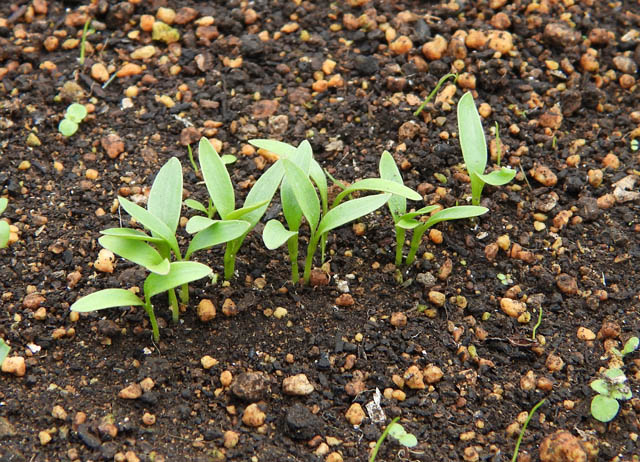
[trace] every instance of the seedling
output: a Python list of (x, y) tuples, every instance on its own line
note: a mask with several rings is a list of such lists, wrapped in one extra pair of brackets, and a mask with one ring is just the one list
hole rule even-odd
[(541, 324), (542, 320), (543, 310), (542, 306), (539, 306), (538, 311), (538, 317), (537, 321), (532, 330), (532, 340), (536, 341), (536, 333), (538, 328)]
[[(328, 191), (325, 173), (313, 158), (310, 144), (304, 140), (298, 148), (283, 143), (266, 140), (254, 140), (253, 144), (285, 156), (282, 160), (285, 170), (285, 176), (280, 189), (283, 212), (288, 229), (277, 220), (270, 220), (266, 225), (263, 232), (263, 240), (268, 249), (275, 249), (287, 242), (292, 268), (292, 280), (295, 284), (299, 279), (297, 262), (298, 248), (298, 234), (304, 216), (310, 228), (310, 239), (307, 249), (303, 278), (305, 283), (309, 282), (313, 259), (319, 243), (324, 242), (329, 231), (359, 218), (381, 207), (391, 197), (390, 193), (415, 200), (420, 200), (419, 194), (401, 184), (380, 178), (363, 179), (345, 187), (336, 197), (331, 205), (328, 204)], [(355, 192), (366, 190), (384, 193), (341, 202), (348, 196)], [(320, 194), (320, 200), (316, 191), (316, 186)]]
[(80, 65), (84, 65), (85, 58), (86, 40), (88, 36), (95, 32), (93, 29), (89, 29), (92, 19), (88, 18), (84, 25), (83, 30), (80, 47), (80, 54), (79, 61)]
[(637, 349), (640, 343), (639, 337), (632, 337), (625, 343), (622, 352), (615, 348), (611, 348), (612, 352), (621, 359), (624, 359), (625, 356), (631, 353)]
[(537, 403), (531, 410), (528, 415), (527, 419), (525, 421), (518, 437), (511, 462), (516, 462), (519, 451), (519, 448), (523, 438), (524, 434), (529, 423), (533, 415), (537, 410), (547, 399), (543, 399)]
[(235, 209), (235, 195), (232, 182), (225, 165), (225, 156), (220, 156), (206, 137), (200, 139), (198, 151), (200, 165), (210, 198), (208, 207), (194, 200), (185, 201), (186, 205), (205, 214), (206, 216), (194, 216), (188, 221), (186, 229), (188, 233), (197, 233), (207, 229), (218, 221), (212, 219), (216, 212), (223, 221), (236, 221), (240, 219), (246, 224), (245, 229), (238, 234), (234, 234), (227, 239), (224, 257), (224, 277), (228, 280), (232, 278), (235, 270), (236, 256), (246, 236), (256, 225), (264, 214), (284, 175), (284, 168), (281, 161), (276, 162), (258, 179), (246, 197), (243, 208)]
[[(436, 205), (426, 206), (416, 211), (407, 213), (406, 198), (394, 194), (387, 204), (393, 219), (396, 237), (396, 249), (395, 262), (396, 266), (402, 265), (403, 252), (406, 230), (413, 230), (413, 234), (409, 253), (406, 259), (406, 265), (412, 265), (423, 235), (432, 226), (442, 221), (469, 218), (484, 214), (489, 209), (478, 206), (456, 206), (436, 212), (424, 222), (418, 221), (417, 217), (430, 213), (440, 207)], [(382, 154), (379, 164), (379, 172), (381, 178), (403, 185), (402, 177), (398, 168), (390, 153), (386, 151)]]
[(471, 183), (472, 197), (472, 205), (479, 205), (482, 191), (485, 184), (500, 186), (509, 183), (515, 176), (515, 170), (503, 167), (484, 175), (487, 162), (487, 147), (480, 117), (470, 92), (466, 92), (461, 98), (457, 107), (457, 116), (461, 149)]
[(369, 459), (369, 462), (375, 462), (377, 455), (382, 444), (388, 435), (395, 439), (403, 446), (409, 448), (415, 447), (417, 444), (417, 438), (412, 434), (405, 431), (401, 424), (397, 423), (401, 417), (395, 417), (385, 429), (377, 441)]
[[(4, 248), (7, 247), (10, 236), (10, 228), (8, 223), (4, 220), (0, 220), (0, 248)], [(0, 214), (2, 214), (6, 208), (8, 204), (8, 198), (0, 198)]]
[(628, 400), (632, 398), (632, 391), (626, 383), (627, 378), (623, 371), (618, 368), (610, 368), (605, 371), (601, 378), (594, 381), (589, 385), (598, 394), (591, 400), (591, 413), (594, 418), (602, 422), (609, 422), (616, 416), (619, 410), (619, 401), (624, 400)]
[(99, 240), (100, 244), (114, 253), (143, 267), (152, 273), (147, 277), (144, 287), (145, 299), (142, 300), (124, 289), (109, 289), (92, 294), (77, 301), (70, 309), (77, 311), (92, 311), (116, 306), (135, 305), (143, 305), (149, 315), (156, 340), (158, 334), (150, 298), (158, 293), (167, 292), (172, 311), (173, 322), (177, 322), (179, 317), (179, 307), (174, 289), (181, 284), (181, 302), (188, 303), (188, 283), (212, 273), (211, 269), (205, 265), (188, 261), (193, 253), (234, 239), (244, 234), (250, 225), (246, 222), (232, 219), (224, 220), (209, 220), (205, 223), (200, 223), (198, 229), (190, 229), (187, 225), (187, 231), (195, 234), (191, 240), (183, 258), (176, 236), (182, 203), (182, 168), (177, 158), (171, 158), (159, 171), (154, 181), (150, 192), (146, 209), (120, 196), (120, 205), (145, 228), (150, 231), (151, 236), (137, 229), (125, 228), (112, 228), (102, 231), (103, 236)]
[(80, 123), (84, 120), (87, 115), (87, 110), (84, 105), (77, 103), (72, 103), (66, 110), (64, 119), (60, 121), (58, 128), (60, 133), (67, 137), (71, 137), (78, 129)]
[(424, 101), (414, 113), (414, 116), (418, 116), (431, 99), (435, 96), (437, 92), (444, 83), (450, 78), (454, 78), (454, 84), (456, 83), (458, 78), (458, 74), (448, 73), (439, 79), (439, 80), (435, 87), (432, 91), (427, 97)]
[(4, 341), (3, 339), (0, 339), (0, 364), (1, 366), (4, 360), (8, 355), (11, 349)]

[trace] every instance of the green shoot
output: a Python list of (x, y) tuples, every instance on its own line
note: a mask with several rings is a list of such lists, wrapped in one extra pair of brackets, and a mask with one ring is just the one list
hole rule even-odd
[[(8, 244), (10, 236), (10, 227), (8, 223), (4, 220), (0, 220), (0, 248), (6, 248)], [(0, 198), (0, 215), (4, 212), (7, 207), (8, 203), (8, 198)]]
[(4, 360), (8, 355), (11, 349), (4, 341), (4, 340), (0, 338), (0, 364), (1, 366)]
[(598, 394), (592, 399), (590, 409), (593, 417), (601, 422), (609, 422), (616, 416), (619, 410), (619, 400), (628, 400), (632, 398), (632, 393), (630, 387), (626, 384), (627, 378), (622, 370), (618, 368), (610, 368), (605, 371), (601, 378), (591, 382), (590, 387)]
[(536, 323), (533, 328), (532, 333), (532, 340), (536, 341), (536, 334), (537, 330), (541, 323), (542, 320), (543, 310), (541, 305), (539, 308), (538, 318)]
[(632, 337), (625, 343), (622, 352), (615, 348), (610, 349), (615, 355), (621, 359), (624, 359), (625, 356), (631, 353), (637, 349), (640, 343), (639, 337)]
[(537, 403), (531, 410), (528, 415), (527, 419), (525, 421), (518, 437), (511, 462), (516, 462), (519, 451), (520, 445), (527, 427), (533, 415), (537, 410), (547, 399), (543, 399)]
[(393, 437), (395, 439), (402, 445), (408, 448), (413, 447), (417, 445), (417, 440), (414, 435), (406, 432), (402, 426), (403, 425), (397, 423), (401, 417), (395, 417), (385, 429), (377, 441), (369, 459), (369, 462), (375, 462), (377, 455), (382, 444), (388, 435)]
[[(406, 265), (412, 265), (423, 235), (432, 226), (442, 221), (453, 220), (474, 217), (485, 213), (489, 210), (485, 207), (473, 206), (457, 206), (442, 210), (437, 212), (423, 223), (417, 217), (428, 214), (440, 207), (436, 205), (426, 206), (416, 211), (407, 213), (406, 198), (394, 193), (387, 205), (393, 218), (396, 237), (396, 247), (395, 262), (396, 266), (402, 265), (404, 243), (407, 230), (413, 230), (410, 252), (406, 259)], [(403, 185), (402, 177), (398, 168), (390, 153), (386, 151), (382, 154), (379, 164), (379, 172), (381, 178)]]
[(457, 109), (460, 143), (464, 159), (471, 183), (472, 197), (472, 205), (479, 205), (482, 191), (485, 184), (500, 186), (508, 183), (515, 177), (516, 171), (503, 167), (499, 170), (493, 171), (488, 174), (484, 174), (487, 162), (487, 147), (481, 121), (470, 91), (463, 95), (458, 104)]
[(87, 110), (84, 105), (77, 103), (72, 103), (66, 110), (64, 119), (60, 121), (58, 128), (59, 132), (68, 138), (77, 132), (80, 123), (84, 120), (87, 115)]
[(450, 78), (454, 78), (454, 84), (456, 83), (458, 78), (458, 74), (448, 73), (439, 79), (439, 80), (435, 87), (427, 97), (425, 100), (414, 113), (414, 116), (418, 116), (431, 99), (435, 96), (442, 85)]
[(495, 123), (496, 150), (496, 162), (498, 167), (502, 166), (501, 165), (501, 159), (502, 149), (499, 131), (499, 126), (497, 120)]
[(95, 31), (88, 29), (93, 19), (88, 18), (84, 25), (83, 30), (80, 47), (80, 56), (79, 61), (80, 65), (84, 65), (85, 57), (86, 40), (89, 35)]
[(194, 171), (197, 174), (199, 171), (198, 167), (194, 159), (192, 149), (190, 144), (188, 144), (187, 147), (188, 153), (188, 157)]

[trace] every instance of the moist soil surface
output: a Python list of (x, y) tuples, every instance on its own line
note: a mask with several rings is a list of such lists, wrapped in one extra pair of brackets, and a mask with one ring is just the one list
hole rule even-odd
[[(0, 4), (0, 189), (10, 203), (3, 215), (14, 227), (10, 246), (0, 251), (1, 292), (0, 335), (26, 363), (26, 374), (0, 374), (0, 461), (120, 460), (365, 461), (389, 419), (396, 418), (419, 442), (409, 450), (388, 437), (376, 460), (469, 461), (510, 459), (527, 413), (544, 398), (523, 435), (519, 460), (569, 460), (636, 461), (639, 453), (640, 358), (636, 352), (625, 357), (623, 367), (635, 398), (620, 402), (620, 413), (608, 424), (590, 417), (591, 382), (617, 361), (611, 350), (640, 332), (638, 157), (633, 140), (640, 137), (637, 72), (640, 61), (640, 5), (639, 1), (549, 0), (420, 2), (396, 1), (102, 1), (15, 1)], [(239, 254), (234, 278), (222, 284), (222, 248), (197, 253), (196, 259), (211, 266), (220, 278), (192, 283), (190, 303), (174, 325), (164, 296), (153, 299), (161, 327), (160, 342), (153, 343), (144, 310), (127, 306), (73, 317), (68, 307), (80, 297), (99, 289), (141, 287), (146, 273), (119, 257), (112, 273), (96, 271), (99, 230), (132, 223), (117, 203), (118, 194), (143, 203), (158, 169), (174, 155), (183, 165), (185, 196), (206, 201), (206, 188), (190, 164), (186, 148), (206, 135), (222, 153), (238, 157), (229, 169), (240, 202), (273, 158), (250, 147), (249, 138), (274, 138), (296, 145), (308, 138), (318, 162), (342, 182), (377, 176), (379, 156), (388, 149), (401, 168), (405, 183), (420, 192), (424, 200), (409, 206), (467, 204), (470, 189), (457, 136), (456, 103), (468, 89), (475, 95), (492, 155), (489, 168), (498, 164), (494, 124), (500, 127), (500, 162), (519, 171), (510, 185), (484, 188), (482, 202), (490, 211), (478, 219), (441, 223), (425, 236), (415, 265), (395, 268), (393, 223), (386, 209), (330, 233), (327, 249), (329, 285), (313, 287), (292, 284), (285, 250), (267, 251), (258, 232), (250, 234)], [(90, 112), (73, 137), (63, 137), (56, 128), (72, 100), (87, 104)], [(455, 87), (450, 79), (417, 118), (413, 113), (445, 73), (461, 72)], [(170, 23), (180, 37), (152, 40), (153, 20)], [(195, 310), (201, 299), (210, 299), (218, 309), (215, 319), (202, 323)], [(378, 391), (385, 421), (365, 411)], [(282, 382), (301, 373), (303, 386), (292, 396)], [(121, 397), (127, 387), (141, 383), (145, 390), (136, 400)], [(91, 17), (83, 65), (79, 61), (83, 25)], [(541, 453), (542, 441), (563, 429), (575, 440), (557, 438)], [(262, 222), (281, 215), (277, 196)]]

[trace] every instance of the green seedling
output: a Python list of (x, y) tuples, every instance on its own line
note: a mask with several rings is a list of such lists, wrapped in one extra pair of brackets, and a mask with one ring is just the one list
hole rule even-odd
[[(398, 195), (394, 194), (387, 204), (393, 219), (396, 237), (396, 248), (395, 263), (397, 267), (402, 264), (404, 242), (407, 230), (414, 230), (410, 246), (410, 251), (406, 259), (406, 264), (411, 265), (415, 259), (422, 237), (429, 228), (440, 222), (444, 221), (469, 218), (481, 215), (487, 212), (488, 208), (477, 206), (456, 206), (436, 212), (423, 222), (416, 218), (430, 213), (440, 207), (436, 205), (427, 206), (413, 212), (407, 212), (406, 198)], [(385, 151), (382, 155), (379, 164), (380, 178), (403, 185), (403, 181), (399, 170), (393, 158), (389, 152)]]
[(632, 139), (630, 143), (630, 147), (631, 151), (638, 151), (640, 143), (639, 143), (638, 139), (634, 139), (636, 138)]
[(412, 434), (405, 431), (401, 424), (397, 423), (401, 417), (395, 417), (385, 429), (377, 441), (369, 459), (369, 462), (375, 462), (377, 455), (382, 444), (388, 435), (397, 440), (402, 446), (409, 448), (415, 447), (417, 444), (417, 438)]
[(527, 427), (533, 415), (537, 410), (547, 399), (543, 399), (537, 403), (531, 410), (528, 415), (527, 419), (525, 421), (518, 437), (512, 458), (512, 462), (516, 462), (519, 451), (520, 445)]
[[(7, 247), (10, 236), (10, 227), (8, 223), (4, 220), (0, 220), (0, 249)], [(8, 203), (8, 198), (0, 198), (0, 215), (6, 210)]]
[(95, 32), (94, 30), (89, 28), (92, 21), (90, 17), (84, 24), (83, 30), (80, 47), (80, 54), (79, 61), (80, 65), (84, 65), (85, 58), (86, 44), (86, 40), (88, 36)]
[(226, 280), (232, 279), (235, 269), (236, 255), (249, 232), (255, 227), (266, 211), (284, 175), (284, 168), (281, 160), (274, 163), (256, 182), (246, 197), (243, 207), (239, 209), (235, 209), (235, 195), (233, 185), (225, 164), (229, 163), (230, 157), (220, 156), (206, 137), (200, 139), (198, 151), (200, 166), (210, 198), (208, 207), (194, 200), (187, 200), (186, 205), (205, 214), (206, 216), (195, 216), (188, 220), (186, 230), (190, 233), (200, 232), (216, 222), (212, 219), (216, 212), (223, 221), (233, 221), (242, 220), (247, 226), (240, 234), (235, 234), (225, 241), (226, 245), (224, 257), (224, 276)]
[(4, 360), (8, 355), (11, 349), (4, 341), (3, 339), (0, 339), (0, 365), (2, 364)]
[(624, 359), (625, 356), (631, 353), (637, 349), (640, 343), (639, 337), (632, 337), (625, 343), (622, 352), (615, 348), (611, 348), (612, 352), (621, 359)]
[(591, 400), (591, 413), (594, 418), (602, 422), (609, 422), (616, 416), (619, 410), (619, 400), (628, 400), (632, 398), (632, 393), (630, 387), (626, 384), (627, 378), (623, 371), (618, 368), (610, 368), (605, 371), (601, 378), (591, 382), (590, 387), (598, 394)]
[(80, 123), (84, 120), (87, 115), (87, 110), (84, 105), (77, 103), (72, 103), (66, 110), (64, 119), (60, 121), (58, 128), (60, 133), (67, 137), (71, 137), (78, 129)]
[[(378, 178), (364, 179), (345, 187), (336, 197), (332, 203), (328, 204), (328, 191), (325, 173), (313, 158), (311, 147), (307, 141), (303, 141), (297, 149), (284, 143), (255, 139), (253, 144), (284, 156), (285, 175), (280, 190), (283, 213), (288, 229), (277, 220), (270, 220), (266, 225), (263, 232), (264, 242), (268, 249), (275, 249), (287, 242), (292, 268), (292, 280), (295, 284), (299, 279), (297, 263), (299, 230), (304, 216), (309, 226), (311, 234), (307, 250), (303, 280), (308, 283), (315, 253), (319, 243), (323, 249), (329, 231), (362, 217), (384, 205), (391, 196), (389, 193), (415, 200), (420, 200), (419, 194), (403, 185), (389, 180)], [(377, 191), (381, 194), (343, 201), (347, 197), (357, 191)], [(319, 199), (316, 186), (320, 194)]]
[(417, 117), (428, 103), (436, 94), (440, 88), (448, 79), (453, 78), (454, 80), (454, 84), (457, 82), (458, 74), (448, 73), (439, 79), (439, 80), (435, 87), (432, 91), (427, 97), (424, 101), (414, 113), (413, 115)]
[[(178, 159), (173, 157), (159, 171), (152, 185), (146, 209), (122, 197), (118, 197), (122, 208), (152, 234), (129, 228), (112, 228), (103, 230), (99, 242), (103, 247), (124, 258), (143, 267), (151, 273), (145, 282), (145, 299), (136, 304), (144, 306), (151, 320), (154, 331), (154, 338), (157, 338), (157, 327), (150, 302), (151, 297), (161, 292), (167, 292), (174, 322), (179, 320), (179, 307), (174, 288), (181, 284), (181, 301), (187, 304), (189, 298), (188, 283), (206, 276), (211, 273), (211, 269), (204, 265), (188, 261), (194, 252), (227, 242), (240, 236), (249, 229), (249, 223), (236, 219), (218, 220), (207, 219), (206, 223), (187, 225), (187, 231), (194, 234), (183, 257), (175, 234), (180, 218), (183, 185), (182, 168)], [(118, 306), (131, 305), (132, 297), (123, 289), (106, 289), (110, 292), (100, 291), (77, 301), (71, 308), (76, 311), (90, 311)], [(90, 297), (91, 303), (84, 301)]]
[(487, 147), (480, 117), (475, 105), (472, 94), (468, 92), (463, 95), (458, 104), (457, 109), (460, 143), (466, 168), (471, 181), (472, 205), (479, 205), (482, 191), (485, 184), (500, 186), (509, 183), (515, 176), (515, 170), (503, 167), (487, 174), (484, 173), (487, 162)]
[(532, 330), (532, 340), (536, 341), (536, 334), (537, 330), (541, 324), (542, 320), (543, 312), (542, 306), (541, 305), (538, 309), (538, 317), (537, 321)]

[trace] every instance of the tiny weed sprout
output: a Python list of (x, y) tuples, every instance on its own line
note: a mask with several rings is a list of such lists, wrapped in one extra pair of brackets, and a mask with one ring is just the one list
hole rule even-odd
[(458, 78), (458, 74), (449, 73), (440, 78), (440, 79), (432, 91), (414, 113), (413, 115), (417, 117), (428, 103), (436, 94), (440, 88), (448, 79), (453, 78), (454, 80), (454, 84), (456, 83)]
[(610, 349), (615, 355), (621, 359), (624, 359), (625, 356), (631, 353), (637, 349), (640, 343), (639, 337), (632, 337), (625, 343), (622, 352), (615, 348)]
[[(481, 215), (487, 212), (488, 208), (477, 206), (456, 206), (436, 212), (423, 223), (416, 218), (432, 212), (440, 207), (436, 205), (426, 206), (416, 211), (407, 213), (406, 198), (398, 195), (394, 194), (387, 204), (393, 219), (396, 237), (396, 249), (395, 262), (396, 266), (402, 265), (403, 252), (406, 230), (413, 230), (413, 234), (409, 253), (406, 259), (406, 264), (411, 265), (415, 259), (416, 254), (423, 235), (432, 226), (442, 221), (470, 218)], [(403, 181), (399, 170), (393, 158), (389, 152), (385, 151), (382, 155), (379, 164), (380, 178), (403, 185)]]
[(628, 400), (632, 398), (632, 393), (630, 387), (626, 384), (627, 378), (623, 371), (618, 368), (610, 368), (605, 371), (601, 379), (594, 380), (589, 386), (598, 394), (592, 399), (590, 408), (592, 416), (596, 419), (602, 422), (609, 422), (616, 416), (619, 410), (619, 400)]
[(78, 129), (79, 125), (87, 115), (87, 110), (84, 105), (77, 103), (72, 103), (66, 110), (64, 119), (59, 122), (58, 131), (66, 137), (71, 137)]
[[(4, 220), (0, 220), (0, 249), (7, 247), (9, 241), (10, 235), (10, 227), (8, 223)], [(8, 198), (0, 198), (0, 215), (6, 210), (8, 203)]]
[(90, 17), (84, 24), (83, 30), (80, 47), (80, 54), (79, 61), (80, 65), (84, 65), (86, 48), (86, 40), (88, 36), (95, 32), (94, 30), (89, 28), (92, 21)]
[(487, 174), (484, 173), (487, 162), (487, 147), (480, 117), (471, 94), (467, 92), (461, 98), (457, 107), (457, 115), (460, 143), (466, 168), (470, 178), (472, 195), (472, 205), (479, 205), (482, 191), (485, 184), (500, 186), (509, 183), (515, 176), (515, 170), (503, 167)]
[(512, 462), (516, 462), (518, 456), (520, 445), (524, 436), (527, 427), (533, 415), (541, 405), (543, 405), (546, 400), (547, 399), (543, 399), (537, 403), (531, 410), (528, 415), (525, 421), (518, 437), (512, 458)]
[[(305, 283), (309, 282), (314, 256), (319, 244), (323, 250), (328, 232), (347, 223), (354, 221), (376, 210), (385, 204), (392, 194), (415, 200), (420, 200), (419, 194), (401, 184), (380, 178), (373, 178), (361, 180), (343, 188), (330, 205), (328, 201), (328, 187), (325, 173), (313, 158), (311, 146), (305, 139), (298, 148), (283, 143), (267, 140), (254, 140), (253, 144), (264, 148), (283, 156), (282, 161), (286, 172), (280, 188), (280, 194), (283, 213), (288, 229), (280, 222), (274, 219), (267, 222), (263, 232), (263, 240), (267, 248), (276, 249), (287, 242), (292, 268), (292, 280), (295, 284), (299, 278), (297, 262), (299, 230), (304, 216), (310, 229), (310, 239), (307, 249), (303, 279)], [(357, 191), (375, 191), (381, 194), (343, 201), (348, 196)]]
[[(219, 243), (226, 242), (224, 258), (224, 276), (226, 280), (232, 279), (235, 269), (236, 256), (246, 236), (257, 224), (264, 214), (284, 175), (284, 169), (280, 160), (271, 166), (256, 182), (246, 197), (243, 208), (235, 209), (235, 195), (232, 182), (225, 165), (236, 160), (233, 156), (220, 156), (206, 137), (200, 139), (198, 151), (200, 166), (210, 199), (207, 207), (195, 200), (186, 200), (186, 205), (205, 214), (206, 216), (195, 216), (189, 219), (186, 229), (188, 233), (199, 233), (194, 236), (192, 243), (201, 240), (198, 236), (205, 232), (218, 223), (244, 223), (242, 232), (227, 235), (228, 239)], [(222, 220), (214, 220), (213, 216), (217, 213)]]
[(375, 462), (377, 455), (382, 444), (388, 435), (397, 440), (402, 446), (409, 448), (415, 447), (417, 444), (417, 438), (412, 434), (405, 431), (401, 424), (397, 423), (401, 417), (395, 417), (385, 429), (377, 441), (369, 459), (369, 462)]
[(200, 263), (188, 261), (193, 252), (211, 247), (241, 236), (248, 229), (249, 224), (240, 220), (209, 220), (187, 230), (194, 234), (183, 257), (176, 236), (182, 203), (182, 168), (177, 158), (171, 158), (159, 171), (152, 185), (146, 209), (120, 196), (120, 206), (146, 229), (150, 231), (151, 235), (139, 230), (130, 228), (111, 228), (103, 231), (99, 242), (103, 247), (124, 258), (143, 267), (152, 273), (146, 278), (144, 285), (144, 301), (125, 289), (107, 289), (86, 296), (72, 305), (72, 311), (92, 311), (119, 306), (137, 305), (144, 306), (152, 324), (154, 339), (158, 338), (158, 329), (150, 298), (162, 292), (167, 292), (174, 323), (179, 319), (179, 307), (174, 288), (181, 286), (181, 302), (188, 303), (188, 283), (202, 278), (213, 273), (209, 267)]
[(11, 349), (4, 341), (4, 340), (0, 338), (0, 364), (1, 366), (4, 360), (8, 355)]

